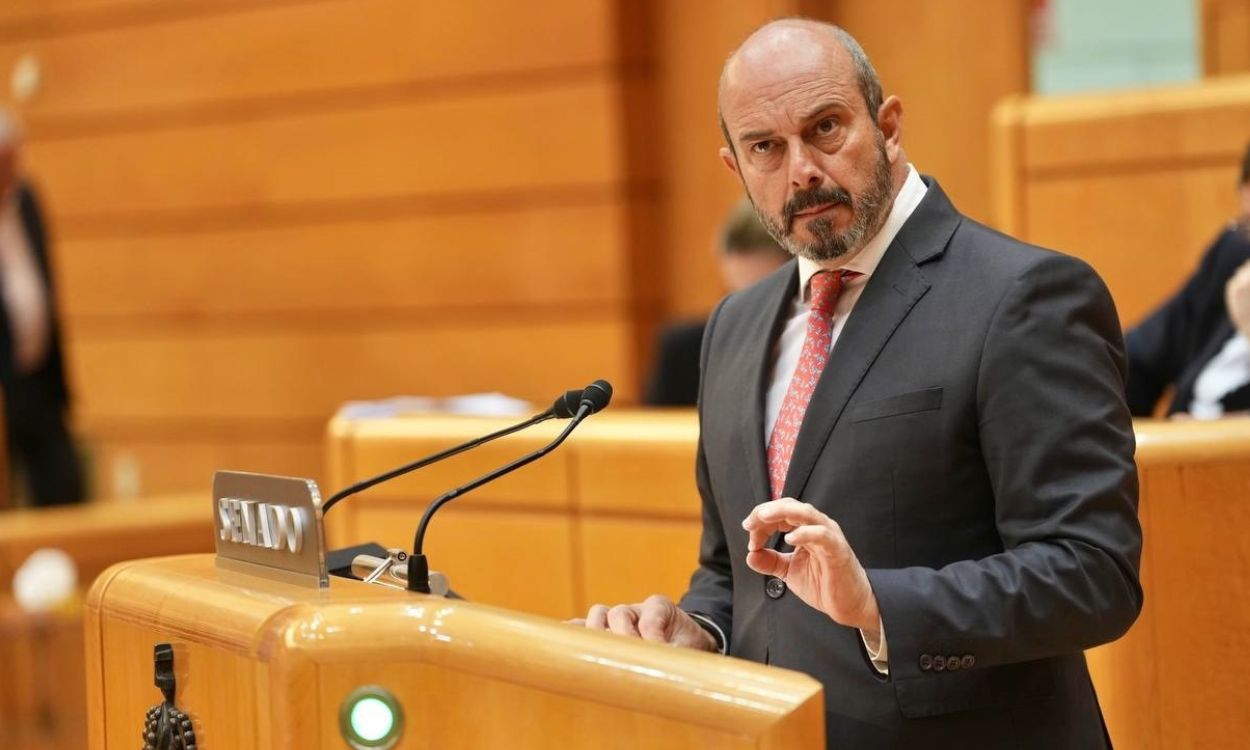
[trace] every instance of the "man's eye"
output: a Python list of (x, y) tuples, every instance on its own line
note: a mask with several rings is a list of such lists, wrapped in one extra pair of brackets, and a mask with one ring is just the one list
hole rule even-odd
[(836, 129), (837, 124), (835, 118), (825, 118), (817, 123), (816, 128), (816, 132), (822, 135), (828, 135), (833, 133)]
[(769, 141), (763, 141), (751, 144), (750, 149), (755, 154), (763, 155), (770, 152), (772, 145)]

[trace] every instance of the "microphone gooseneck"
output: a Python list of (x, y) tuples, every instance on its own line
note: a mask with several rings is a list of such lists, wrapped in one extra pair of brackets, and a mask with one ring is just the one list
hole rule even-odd
[[(574, 429), (589, 416), (605, 408), (611, 400), (612, 388), (607, 381), (597, 380), (580, 393), (579, 405), (570, 422), (558, 436), (548, 444), (466, 484), (448, 491), (431, 502), (422, 516), (414, 536), (413, 551), (408, 560), (407, 590), (430, 594), (429, 577), (429, 563), (423, 552), (424, 541), (429, 523), (437, 510), (456, 498), (539, 459), (552, 451), (565, 441)], [(579, 392), (569, 391), (560, 399), (566, 399)]]
[(528, 428), (536, 424), (555, 418), (566, 419), (576, 415), (577, 405), (585, 401), (584, 390), (575, 389), (567, 391), (557, 398), (548, 409), (522, 422), (461, 444), (348, 486), (327, 499), (321, 506), (323, 515), (342, 500), (379, 484), (472, 449), (483, 444)]

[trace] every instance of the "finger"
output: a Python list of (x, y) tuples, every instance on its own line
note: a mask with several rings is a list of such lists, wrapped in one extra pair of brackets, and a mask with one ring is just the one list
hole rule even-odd
[(809, 504), (790, 498), (783, 498), (758, 504), (743, 522), (743, 528), (749, 531), (762, 526), (789, 524), (791, 528), (807, 524), (816, 524), (827, 520), (827, 516)]
[(788, 498), (771, 501), (756, 506), (744, 521), (742, 526), (749, 532), (748, 551), (764, 548), (768, 540), (775, 532), (788, 532), (795, 528), (803, 525), (829, 523), (829, 518), (809, 504)]
[(747, 553), (746, 562), (749, 568), (763, 575), (776, 577), (785, 579), (793, 553), (783, 553), (770, 549), (760, 549)]
[(610, 609), (607, 616), (609, 630), (614, 633), (622, 635), (641, 637), (637, 627), (638, 617), (638, 611), (634, 605), (619, 605)]
[(762, 520), (762, 514), (769, 508), (780, 502), (790, 502), (792, 499), (788, 499), (769, 501), (756, 506), (742, 523), (744, 529), (748, 531), (748, 552), (764, 548), (773, 534), (779, 531), (786, 532), (794, 527), (785, 523), (767, 523)]
[(638, 633), (644, 640), (660, 642), (668, 642), (673, 619), (677, 614), (675, 606), (665, 597), (655, 595), (644, 601), (640, 609), (637, 624)]
[(594, 604), (589, 611), (586, 620), (586, 626), (591, 629), (600, 630), (608, 630), (607, 616), (610, 608), (602, 604)]
[(845, 545), (840, 535), (836, 533), (829, 525), (805, 525), (797, 528), (785, 534), (784, 541), (793, 547), (810, 546), (820, 547), (830, 551)]

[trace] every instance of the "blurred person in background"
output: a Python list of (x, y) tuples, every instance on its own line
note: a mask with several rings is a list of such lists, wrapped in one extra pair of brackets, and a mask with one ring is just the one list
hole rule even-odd
[(0, 109), (0, 371), (10, 470), (26, 483), (12, 485), (19, 496), (24, 494), (34, 506), (45, 506), (80, 502), (84, 496), (82, 472), (65, 420), (69, 402), (45, 231), (35, 193), (21, 175), (19, 128), (9, 115)]
[(1207, 250), (1199, 266), (1176, 294), (1125, 335), (1129, 367), (1127, 401), (1134, 416), (1151, 416), (1169, 388), (1173, 394), (1166, 413), (1174, 418), (1212, 419), (1250, 412), (1250, 223), (1250, 145), (1242, 159), (1239, 184), (1240, 216), (1228, 224)]
[[(790, 254), (776, 242), (760, 222), (749, 200), (743, 197), (726, 219), (718, 244), (718, 257), (725, 288), (729, 292), (741, 291), (768, 276), (791, 258)], [(647, 387), (644, 403), (650, 406), (695, 406), (698, 388), (700, 348), (706, 319), (672, 324), (660, 333), (655, 365)]]

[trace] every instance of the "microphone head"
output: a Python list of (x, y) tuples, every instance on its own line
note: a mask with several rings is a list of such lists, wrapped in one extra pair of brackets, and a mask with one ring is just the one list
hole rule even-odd
[(585, 388), (582, 392), (579, 406), (589, 406), (589, 414), (594, 414), (606, 408), (610, 402), (613, 390), (611, 384), (604, 380), (596, 380)]
[(556, 418), (565, 419), (573, 417), (576, 413), (582, 400), (584, 391), (581, 389), (572, 389), (565, 392), (555, 400), (550, 411)]

